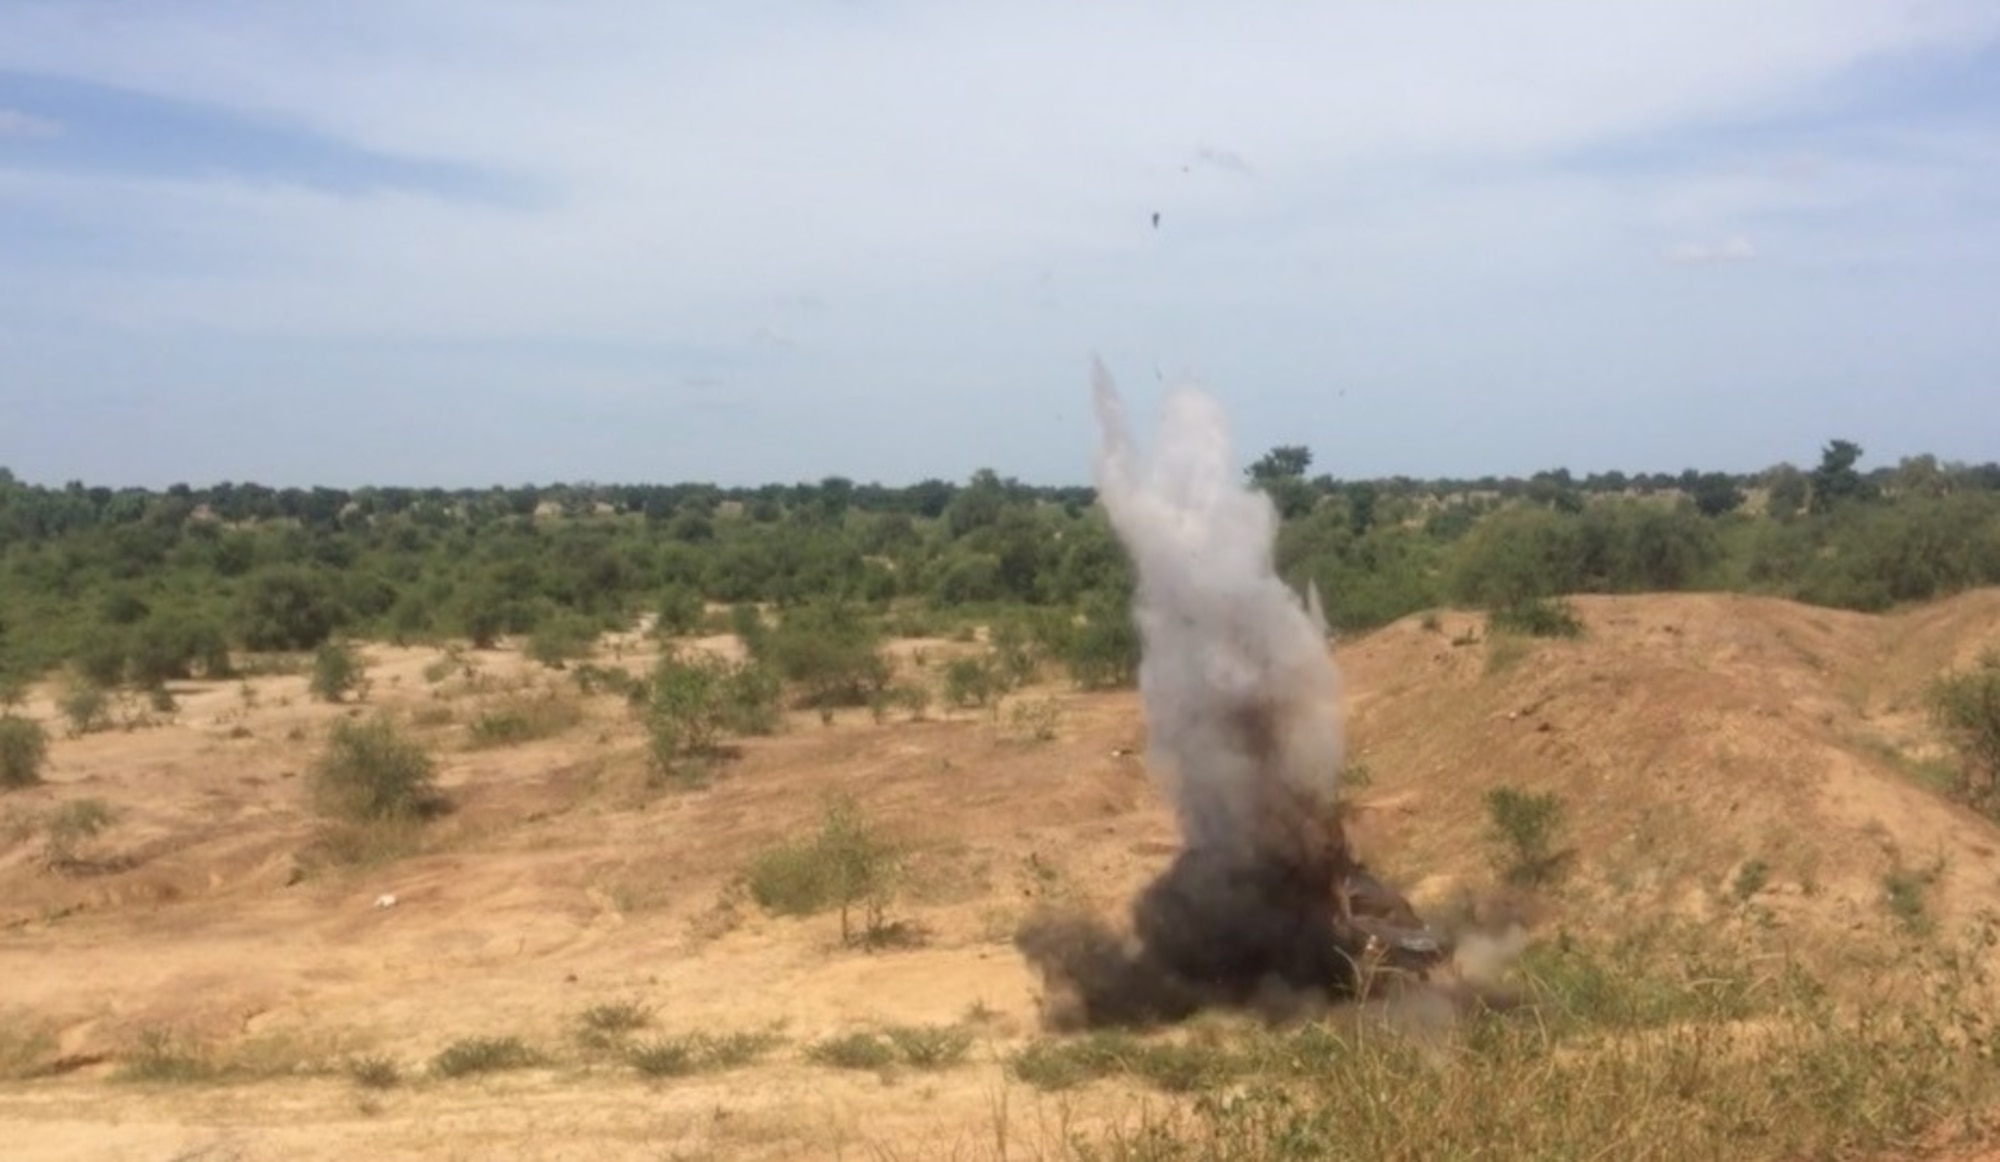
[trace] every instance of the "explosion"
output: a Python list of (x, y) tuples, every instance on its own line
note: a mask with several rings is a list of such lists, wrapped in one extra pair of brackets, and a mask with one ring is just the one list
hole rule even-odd
[(1168, 397), (1151, 457), (1137, 455), (1111, 376), (1099, 363), (1094, 386), (1102, 440), (1095, 468), (1100, 497), (1138, 572), (1133, 613), (1143, 643), (1139, 683), (1148, 729), (1147, 764), (1174, 804), (1184, 846), (1171, 864), (1133, 903), (1131, 940), (1088, 918), (1043, 918), (1024, 927), (1016, 943), (1049, 980), (1069, 991), (1085, 1024), (1140, 1024), (1179, 1019), (1207, 1005), (1235, 1006), (1356, 994), (1380, 970), (1421, 971), (1444, 956), (1444, 946), (1397, 895), (1373, 879), (1353, 858), (1339, 820), (1338, 784), (1342, 741), (1338, 705), (1339, 682), (1315, 598), (1305, 603), (1276, 575), (1272, 553), (1279, 517), (1269, 498), (1240, 481), (1225, 415), (1215, 400), (1187, 388)]

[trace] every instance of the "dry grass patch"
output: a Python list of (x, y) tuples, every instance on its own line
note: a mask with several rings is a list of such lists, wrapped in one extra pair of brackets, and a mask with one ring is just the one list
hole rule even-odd
[(516, 692), (481, 707), (468, 726), (468, 745), (475, 749), (518, 745), (559, 735), (579, 725), (585, 716), (581, 700), (572, 695), (552, 690)]
[(1747, 948), (1719, 948), (1712, 932), (1659, 928), (1606, 948), (1559, 940), (1529, 955), (1518, 973), (1522, 1009), (1423, 1023), (1421, 1005), (1385, 1009), (1386, 1020), (1316, 1024), (1289, 1031), (1249, 1028), (1158, 1036), (1106, 1033), (1033, 1042), (1009, 1062), (1014, 1075), (1041, 1089), (1066, 1089), (1103, 1077), (1126, 1077), (1177, 1097), (1128, 1119), (1094, 1142), (1071, 1143), (1072, 1156), (1150, 1162), (1199, 1159), (1452, 1158), (1486, 1156), (1501, 1142), (1509, 1156), (1547, 1158), (1828, 1157), (1905, 1152), (1945, 1131), (1975, 1131), (1973, 1114), (2000, 1099), (1999, 1047), (1983, 963), (1996, 932), (1982, 926), (1964, 951), (1921, 948), (1868, 991), (1865, 1006), (1848, 1005), (1796, 964), (1754, 965)]

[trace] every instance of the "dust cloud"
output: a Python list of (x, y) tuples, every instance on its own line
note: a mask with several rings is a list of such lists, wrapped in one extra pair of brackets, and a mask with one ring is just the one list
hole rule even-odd
[[(1279, 516), (1266, 494), (1248, 487), (1238, 470), (1227, 417), (1215, 399), (1189, 388), (1168, 396), (1150, 456), (1137, 449), (1112, 378), (1100, 363), (1093, 383), (1102, 440), (1095, 469), (1100, 498), (1138, 574), (1132, 613), (1143, 641), (1139, 684), (1148, 730), (1148, 766), (1174, 805), (1183, 843), (1173, 862), (1133, 901), (1130, 937), (1086, 916), (1043, 916), (1024, 925), (1016, 945), (1065, 1001), (1056, 1023), (1138, 1025), (1179, 1019), (1203, 1007), (1288, 1005), (1351, 994), (1365, 965), (1385, 949), (1378, 933), (1424, 931), (1406, 905), (1352, 862), (1336, 814), (1342, 751), (1338, 674), (1330, 655), (1317, 594), (1303, 600), (1276, 575), (1273, 554)], [(1361, 918), (1365, 911), (1401, 924), (1398, 930)]]

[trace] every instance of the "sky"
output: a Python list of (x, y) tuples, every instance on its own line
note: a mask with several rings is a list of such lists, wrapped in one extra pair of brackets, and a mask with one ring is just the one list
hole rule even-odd
[(1809, 466), (1832, 437), (1862, 444), (1865, 468), (1926, 451), (1949, 461), (2000, 459), (2000, 7), (1989, 0), (1767, 0), (1330, 2), (749, 0), (8, 0), (0, 6), (0, 464), (33, 483), (485, 486), (498, 483), (964, 479), (982, 466), (1041, 485), (1089, 481), (1091, 359), (1103, 358), (1141, 420), (1175, 384), (1195, 383), (1223, 401), (1245, 462), (1277, 443), (1309, 446), (1315, 471), (1350, 478)]

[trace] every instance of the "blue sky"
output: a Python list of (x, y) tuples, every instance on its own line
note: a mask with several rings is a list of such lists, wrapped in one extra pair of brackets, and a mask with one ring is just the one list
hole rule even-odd
[(694, 2), (9, 0), (0, 15), (0, 464), (35, 482), (467, 485), (520, 482), (963, 478), (982, 465), (1047, 484), (1089, 478), (1089, 359), (1102, 354), (1137, 409), (1186, 378), (1224, 399), (1246, 460), (1273, 443), (1306, 443), (1336, 477), (1727, 468), (1813, 461), (1826, 438), (1854, 438), (1877, 464), (1922, 451), (1967, 461), (2000, 458), (2000, 7), (1981, 0), (1675, 0), (1658, 3), (1148, 3), (953, 5), (865, 0)]

